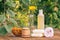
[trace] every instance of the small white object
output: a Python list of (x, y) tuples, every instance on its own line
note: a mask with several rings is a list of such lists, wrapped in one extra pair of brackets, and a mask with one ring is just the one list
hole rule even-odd
[(44, 30), (42, 29), (34, 29), (32, 32), (31, 36), (34, 37), (43, 37), (44, 35)]
[(32, 37), (43, 37), (43, 34), (31, 34)]
[(45, 37), (53, 37), (54, 36), (54, 32), (52, 27), (47, 27), (44, 32)]
[(44, 33), (44, 30), (42, 29), (36, 29), (31, 32), (36, 33), (40, 34), (38, 33)]

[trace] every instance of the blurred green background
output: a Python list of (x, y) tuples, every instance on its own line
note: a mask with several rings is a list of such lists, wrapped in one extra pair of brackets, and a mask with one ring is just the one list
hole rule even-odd
[[(39, 12), (40, 9), (43, 9), (45, 18), (45, 26), (48, 25), (46, 26), (51, 26), (51, 27), (60, 29), (60, 0), (0, 0), (0, 34), (3, 35), (9, 32), (10, 34), (11, 32), (12, 27), (28, 27), (29, 25), (29, 23), (31, 20), (29, 16), (32, 15), (34, 15), (34, 23), (32, 20), (33, 23), (31, 24), (37, 25), (37, 16)], [(4, 31), (4, 32), (3, 33), (3, 31)]]

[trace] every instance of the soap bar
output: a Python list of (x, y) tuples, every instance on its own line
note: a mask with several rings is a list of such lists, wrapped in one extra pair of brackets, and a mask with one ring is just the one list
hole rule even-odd
[(53, 28), (49, 27), (47, 27), (44, 32), (45, 37), (53, 37), (54, 35), (54, 33)]

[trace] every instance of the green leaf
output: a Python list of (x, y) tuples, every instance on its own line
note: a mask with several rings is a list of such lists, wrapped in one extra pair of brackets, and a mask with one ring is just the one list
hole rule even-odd
[(0, 35), (4, 35), (3, 36), (7, 34), (7, 32), (5, 28), (6, 27), (1, 26), (0, 29)]
[(12, 18), (11, 18), (8, 20), (14, 24), (14, 26), (18, 26), (17, 22)]
[(14, 0), (6, 0), (5, 4), (11, 7), (15, 7), (17, 5), (12, 1)]
[(0, 0), (1, 3), (2, 0)]
[(10, 16), (11, 17), (15, 17), (15, 12), (11, 10), (7, 10), (7, 12)]
[(9, 24), (10, 25), (5, 24), (4, 26), (7, 32), (10, 33), (11, 33), (11, 31), (13, 27), (13, 26)]
[(53, 13), (53, 17), (54, 19), (58, 19), (57, 13)]
[(6, 19), (7, 18), (3, 15), (0, 15), (0, 22), (3, 23)]
[(28, 4), (29, 4), (29, 0), (22, 0), (22, 1), (25, 5)]

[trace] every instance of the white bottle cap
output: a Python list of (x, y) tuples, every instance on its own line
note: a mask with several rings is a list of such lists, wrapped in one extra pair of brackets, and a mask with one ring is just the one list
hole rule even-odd
[(39, 10), (39, 15), (43, 15), (43, 10), (41, 10), (43, 9)]

